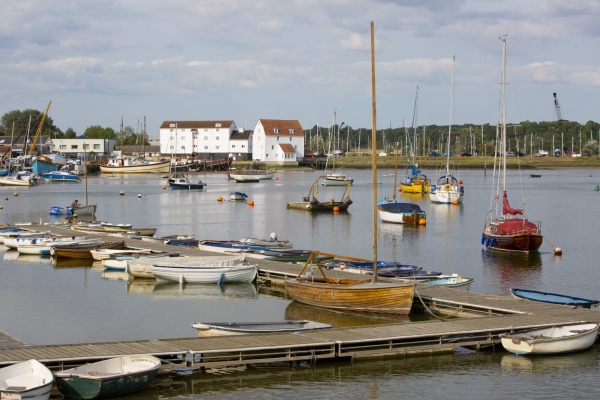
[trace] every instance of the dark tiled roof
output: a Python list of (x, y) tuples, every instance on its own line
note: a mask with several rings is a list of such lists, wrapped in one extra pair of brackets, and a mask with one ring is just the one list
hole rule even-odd
[(230, 139), (231, 140), (245, 140), (249, 138), (253, 131), (251, 130), (246, 130), (242, 132), (238, 131), (234, 131), (231, 136)]
[(235, 124), (234, 123), (233, 120), (211, 120), (209, 121), (165, 121), (161, 124), (160, 129), (166, 129), (171, 127), (171, 124), (176, 124), (178, 129), (199, 129), (216, 128), (219, 123), (221, 128), (228, 128)]
[[(282, 120), (260, 119), (259, 121), (261, 122), (265, 132), (265, 135), (270, 136), (295, 136), (299, 137), (304, 136), (304, 132), (302, 127), (298, 120)], [(293, 129), (294, 131), (292, 134), (289, 129)], [(275, 129), (279, 129), (277, 133), (275, 133)]]
[(296, 150), (294, 148), (291, 144), (279, 144), (280, 148), (282, 149), (284, 153), (295, 153)]

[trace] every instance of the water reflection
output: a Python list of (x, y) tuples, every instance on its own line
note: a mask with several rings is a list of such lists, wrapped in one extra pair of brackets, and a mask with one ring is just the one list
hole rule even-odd
[(510, 287), (520, 287), (527, 288), (531, 283), (540, 279), (542, 274), (542, 261), (541, 254), (537, 252), (528, 253), (507, 253), (482, 249), (481, 254), (483, 265), (487, 275), (492, 281), (498, 289), (498, 293), (509, 293)]
[(102, 279), (115, 280), (129, 281), (130, 277), (130, 275), (126, 272), (115, 270), (108, 269), (104, 269), (102, 273)]
[(580, 370), (588, 372), (591, 369), (600, 371), (597, 358), (597, 353), (593, 348), (589, 350), (572, 354), (545, 356), (533, 356), (529, 357), (510, 354), (506, 354), (502, 356), (501, 363), (503, 370), (521, 372), (542, 373), (551, 373), (556, 372), (561, 373), (567, 370), (574, 372)]
[(216, 299), (241, 300), (258, 299), (258, 293), (256, 287), (253, 283), (225, 284), (220, 286), (215, 284), (184, 284), (161, 282), (151, 279), (139, 279), (137, 278), (127, 283), (127, 294), (141, 295), (164, 299), (180, 299), (184, 298), (203, 299)]
[(64, 268), (91, 268), (94, 264), (94, 259), (64, 259), (52, 257), (51, 261), (53, 268), (57, 269)]

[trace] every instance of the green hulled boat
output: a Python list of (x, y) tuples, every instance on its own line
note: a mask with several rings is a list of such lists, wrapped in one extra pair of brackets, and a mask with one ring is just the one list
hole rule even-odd
[(61, 371), (55, 374), (55, 378), (58, 389), (65, 397), (76, 399), (98, 399), (119, 396), (143, 390), (149, 386), (154, 379), (161, 364), (158, 358), (147, 355), (134, 355), (118, 357)]

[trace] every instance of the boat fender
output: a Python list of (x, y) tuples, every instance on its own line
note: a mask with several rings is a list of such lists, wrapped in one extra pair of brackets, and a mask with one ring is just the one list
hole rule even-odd
[(217, 285), (220, 286), (225, 276), (224, 272), (223, 274), (222, 272), (218, 280)]
[(430, 191), (433, 192), (436, 190), (436, 185), (431, 185)]
[(489, 241), (486, 237), (485, 242), (485, 247), (488, 247), (489, 245)]
[(482, 233), (481, 240), (481, 244), (483, 245), (485, 241), (485, 235), (486, 234)]
[(493, 247), (495, 243), (495, 238), (493, 238), (492, 237), (490, 246)]

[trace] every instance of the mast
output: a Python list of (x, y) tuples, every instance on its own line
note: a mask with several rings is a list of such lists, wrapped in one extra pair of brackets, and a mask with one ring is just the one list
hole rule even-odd
[(418, 138), (417, 134), (418, 126), (418, 91), (419, 89), (417, 85), (416, 89), (415, 110), (414, 123), (414, 127), (413, 136), (414, 140), (413, 161), (413, 165), (415, 165), (415, 161), (416, 153), (418, 150)]
[(454, 94), (454, 80), (455, 60), (455, 56), (453, 56), (452, 82), (451, 92), (450, 105), (450, 119), (448, 135), (447, 152), (446, 173), (448, 177), (450, 174), (449, 167), (450, 147), (451, 137), (452, 115), (453, 100)]
[(506, 190), (506, 39), (501, 38), (503, 46), (503, 60), (502, 85), (502, 129), (501, 133), (502, 141), (502, 150), (503, 172), (503, 192), (507, 191)]
[(119, 164), (120, 166), (124, 166), (124, 160), (123, 155), (124, 157), (123, 146), (123, 137), (124, 133), (123, 126), (123, 118), (122, 116), (120, 127), (120, 133), (121, 139), (120, 137), (121, 143), (120, 156), (120, 160)]
[(85, 141), (83, 145), (84, 149), (84, 158), (83, 162), (84, 170), (85, 192), (85, 205), (88, 206), (88, 195), (87, 176), (87, 168), (86, 157), (87, 159), (86, 152), (86, 145)]
[(376, 153), (375, 149), (376, 145), (376, 93), (375, 70), (374, 41), (374, 22), (371, 22), (371, 61), (372, 83), (372, 141), (373, 145), (372, 156), (372, 182), (373, 180), (372, 191), (373, 219), (373, 276), (372, 283), (377, 283), (377, 210), (376, 206), (377, 202), (377, 176)]
[(143, 151), (143, 158), (145, 161), (145, 146), (146, 128), (146, 116), (144, 116), (144, 122), (143, 120), (144, 126), (142, 135)]

